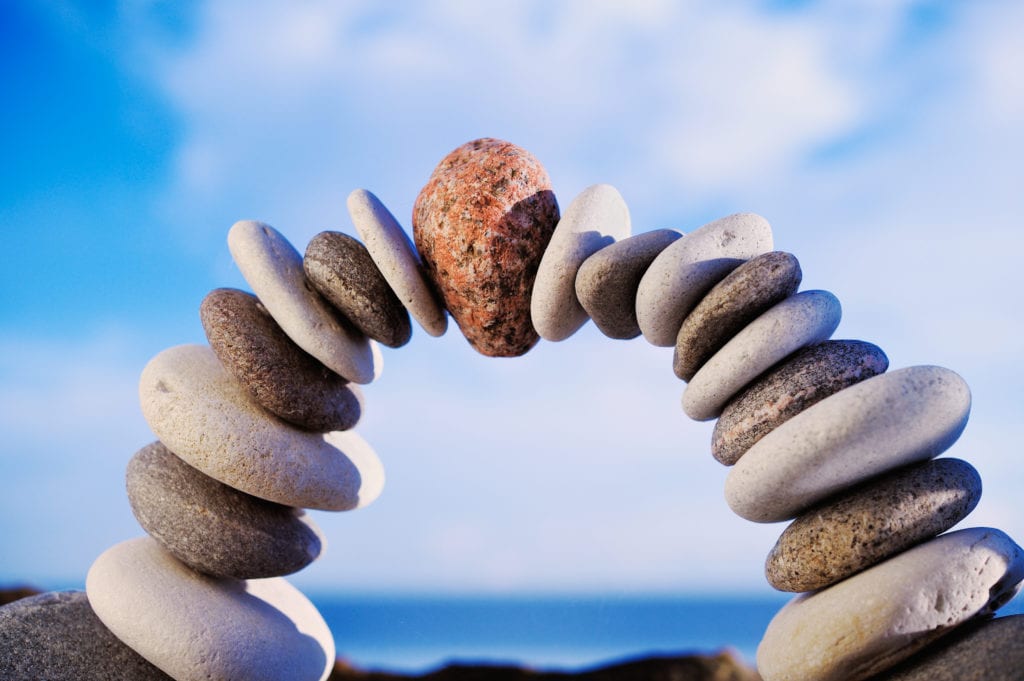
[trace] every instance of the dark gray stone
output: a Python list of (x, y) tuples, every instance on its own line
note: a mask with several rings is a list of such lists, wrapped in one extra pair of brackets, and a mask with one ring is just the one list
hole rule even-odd
[(319, 432), (350, 429), (357, 424), (361, 414), (361, 396), (358, 389), (297, 346), (276, 323), (254, 295), (235, 289), (222, 288), (211, 291), (201, 303), (200, 317), (209, 342), (219, 361), (253, 398), (255, 402), (271, 413), (299, 427)]
[(167, 550), (184, 563), (203, 573), (218, 576), (245, 579), (279, 576), (298, 571), (313, 561), (321, 551), (320, 532), (303, 511), (253, 497), (217, 481), (185, 463), (158, 441), (138, 451), (128, 465), (126, 479), (129, 502), (140, 525)]
[(766, 578), (773, 587), (782, 591), (805, 592), (829, 586), (949, 529), (972, 511), (981, 497), (982, 483), (977, 471), (969, 464), (959, 459), (946, 458), (915, 465), (869, 481), (852, 491), (834, 498), (803, 513), (783, 532), (766, 560)]
[(851, 385), (884, 372), (888, 367), (888, 359), (881, 349), (867, 342), (852, 340), (829, 340), (799, 350), (754, 381), (735, 396), (723, 410), (714, 428), (712, 439), (712, 455), (724, 465), (734, 465), (752, 445), (784, 422), (821, 400)]
[(172, 681), (170, 677), (148, 662), (113, 635), (95, 615), (83, 591), (45, 593), (16, 601), (0, 608), (0, 679), (7, 681), (107, 681), (114, 679), (125, 681)]
[(411, 336), (411, 324), (408, 312), (384, 278), (365, 246), (357, 240), (340, 232), (325, 231), (315, 236), (307, 246), (303, 261), (304, 272), (311, 285), (365, 335), (390, 347), (397, 348), (407, 343)]

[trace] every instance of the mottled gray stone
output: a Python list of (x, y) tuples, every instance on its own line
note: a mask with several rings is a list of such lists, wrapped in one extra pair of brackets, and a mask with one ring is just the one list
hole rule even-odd
[(411, 338), (411, 325), (409, 314), (383, 276), (364, 245), (350, 236), (339, 232), (325, 231), (315, 236), (307, 246), (303, 261), (304, 270), (309, 281), (322, 295), (365, 335), (393, 348), (404, 346)]
[(129, 502), (140, 525), (167, 550), (184, 563), (201, 572), (216, 576), (246, 579), (280, 576), (299, 571), (317, 558), (321, 550), (321, 533), (311, 519), (301, 510), (256, 498), (217, 481), (185, 463), (158, 441), (139, 450), (128, 464), (126, 479)]
[(358, 388), (295, 345), (281, 329), (255, 296), (239, 290), (223, 288), (208, 293), (200, 307), (201, 321), (211, 346), (223, 366), (248, 392), (258, 404), (282, 419), (306, 429), (321, 432), (350, 429), (355, 426), (361, 415), (361, 394)]
[(0, 679), (7, 681), (107, 681), (114, 679), (125, 681), (171, 681), (169, 677), (122, 642), (102, 624), (91, 608), (85, 592), (70, 591), (45, 593), (13, 602), (0, 608)]
[(648, 267), (663, 250), (682, 236), (680, 232), (667, 229), (662, 229), (635, 235), (604, 247), (586, 259), (580, 267), (575, 280), (576, 295), (581, 305), (601, 332), (609, 338), (626, 340), (639, 336), (641, 332), (636, 316), (636, 297), (639, 284)]
[(899, 470), (871, 481), (850, 492), (834, 498), (802, 514), (785, 530), (769, 554), (765, 569), (768, 582), (776, 589), (793, 592), (810, 591), (831, 585), (950, 528), (969, 514), (977, 504), (982, 492), (982, 482), (976, 470), (969, 464), (959, 459), (948, 458), (934, 460)]
[(689, 381), (705, 362), (738, 332), (764, 312), (796, 292), (803, 276), (797, 259), (789, 253), (774, 251), (755, 257), (739, 266), (713, 287), (685, 318), (676, 339), (673, 368), (679, 378)]
[(756, 442), (787, 420), (819, 401), (843, 389), (868, 378), (886, 372), (889, 360), (881, 349), (870, 343), (854, 340), (830, 340), (801, 349), (741, 391), (723, 410), (715, 426), (712, 437), (712, 455), (723, 465), (733, 465)]

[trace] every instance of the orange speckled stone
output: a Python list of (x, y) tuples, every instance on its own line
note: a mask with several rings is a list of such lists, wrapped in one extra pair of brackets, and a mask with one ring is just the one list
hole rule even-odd
[(525, 353), (540, 339), (530, 319), (530, 301), (537, 269), (560, 216), (558, 206), (546, 170), (530, 153), (513, 144), (485, 137), (468, 143), (449, 153), (438, 165), (417, 198), (413, 211), (413, 235), (427, 272), (465, 337), (476, 350), (487, 356), (514, 357)]

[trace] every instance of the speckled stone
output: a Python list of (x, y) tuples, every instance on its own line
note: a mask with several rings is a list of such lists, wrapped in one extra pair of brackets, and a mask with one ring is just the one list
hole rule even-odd
[(364, 189), (356, 189), (347, 198), (347, 207), (355, 228), (381, 273), (400, 301), (412, 316), (430, 336), (441, 337), (447, 329), (447, 315), (437, 298), (437, 294), (422, 272), (422, 265), (411, 241), (392, 214), (374, 194)]
[(169, 677), (119, 640), (95, 615), (84, 591), (67, 591), (46, 593), (19, 600), (0, 608), (0, 679), (7, 681), (54, 681), (63, 680), (86, 681), (172, 681)]
[(356, 383), (365, 384), (380, 376), (382, 360), (377, 344), (369, 340), (331, 307), (313, 288), (306, 279), (300, 254), (285, 237), (271, 226), (256, 221), (241, 221), (234, 224), (228, 233), (228, 246), (235, 263), (256, 295), (276, 322), (297, 345), (340, 376)]
[(683, 395), (682, 404), (684, 412), (693, 420), (708, 420), (718, 417), (725, 405), (744, 387), (774, 365), (802, 347), (828, 339), (838, 326), (841, 318), (841, 307), (838, 300), (828, 291), (805, 291), (796, 294), (777, 304), (762, 314), (735, 335), (707, 361), (701, 367), (688, 383)]
[(537, 269), (559, 219), (558, 206), (546, 171), (530, 153), (508, 142), (488, 138), (476, 140), (455, 149), (441, 161), (416, 199), (413, 214), (413, 235), (428, 275), (443, 299), (445, 305), (472, 346), (484, 355), (508, 357), (523, 355), (540, 339), (530, 320), (530, 301)]
[(213, 679), (245, 679), (249, 681), (325, 681), (334, 665), (335, 649), (331, 632), (314, 606), (302, 594), (281, 577), (244, 581), (203, 575), (183, 565), (149, 536), (122, 542), (106, 551), (92, 564), (86, 579), (86, 591), (96, 615), (119, 639), (177, 681), (197, 681)]
[(870, 343), (854, 340), (829, 340), (799, 350), (737, 394), (725, 407), (715, 425), (712, 437), (712, 455), (723, 465), (733, 465), (755, 443), (778, 426), (805, 409), (836, 392), (868, 378), (886, 372), (889, 360), (881, 349)]
[(772, 250), (773, 243), (770, 225), (763, 217), (750, 213), (740, 213), (713, 221), (686, 235), (663, 250), (651, 264), (643, 276), (637, 290), (636, 307), (638, 322), (645, 339), (656, 346), (669, 347), (675, 345), (679, 330), (687, 314), (693, 309), (708, 290), (744, 261)]
[(636, 315), (636, 296), (640, 280), (653, 260), (666, 248), (683, 235), (675, 230), (662, 229), (635, 235), (605, 247), (588, 257), (580, 267), (576, 277), (575, 286), (577, 299), (602, 333), (609, 338), (627, 340), (639, 336), (641, 332)]
[(617, 190), (609, 184), (597, 184), (587, 188), (571, 202), (563, 214), (544, 253), (538, 269), (531, 299), (531, 316), (533, 325), (542, 338), (551, 341), (565, 340), (583, 326), (589, 317), (577, 297), (575, 283), (580, 266), (592, 254), (618, 240), (630, 237), (631, 223), (627, 205)]
[(802, 592), (826, 587), (950, 528), (969, 514), (977, 504), (982, 492), (981, 478), (971, 465), (958, 459), (944, 458), (908, 467), (869, 482), (852, 491), (829, 500), (799, 516), (783, 533), (767, 557), (765, 570), (768, 583), (781, 591)]
[(1024, 614), (992, 619), (979, 619), (968, 623), (889, 671), (875, 678), (874, 681), (1020, 681), (1024, 675)]
[(789, 253), (774, 251), (756, 257), (739, 266), (713, 287), (685, 318), (677, 336), (673, 364), (675, 375), (688, 382), (705, 362), (739, 331), (768, 309), (795, 293), (801, 281), (802, 273), (797, 259)]
[(236, 490), (217, 481), (185, 463), (157, 441), (138, 451), (128, 464), (126, 482), (129, 501), (136, 519), (147, 532), (178, 559), (198, 571), (215, 576), (248, 579), (281, 576), (301, 570), (319, 556), (322, 544), (322, 533), (302, 510), (269, 502)]
[(757, 650), (757, 668), (765, 681), (860, 681), (886, 669), (974, 617), (994, 611), (1012, 597), (1024, 575), (1024, 551), (1001, 531), (988, 528), (972, 528), (944, 534), (823, 590), (795, 597), (774, 616)]
[(390, 347), (397, 348), (407, 343), (411, 336), (411, 325), (408, 313), (380, 272), (365, 246), (351, 236), (338, 232), (325, 231), (315, 236), (308, 244), (303, 259), (303, 266), (308, 280), (323, 296), (365, 335)]
[(143, 368), (139, 389), (143, 416), (159, 440), (187, 463), (219, 481), (254, 496), (289, 506), (327, 510), (349, 510), (368, 505), (381, 493), (384, 482), (383, 467), (370, 446), (355, 431), (333, 431), (324, 435), (298, 429), (264, 411), (252, 402), (238, 383), (225, 371), (210, 348), (204, 346), (182, 345), (162, 351)]
[(914, 366), (875, 376), (838, 392), (794, 416), (756, 442), (731, 469), (725, 484), (726, 501), (735, 513), (753, 522), (776, 522), (786, 520), (833, 495), (887, 471), (938, 456), (955, 442), (967, 424), (971, 401), (969, 387), (955, 372), (936, 366)]
[(266, 311), (255, 296), (239, 290), (222, 288), (209, 292), (200, 305), (200, 318), (211, 347), (226, 370), (244, 387), (255, 402), (277, 416), (297, 426), (319, 432), (351, 429), (361, 417), (362, 397), (359, 389), (331, 370), (293, 343)]

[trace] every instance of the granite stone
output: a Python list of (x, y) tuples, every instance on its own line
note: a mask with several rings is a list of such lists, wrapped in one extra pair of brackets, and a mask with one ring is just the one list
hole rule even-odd
[(854, 340), (828, 340), (799, 350), (742, 390), (726, 405), (715, 425), (712, 437), (712, 455), (723, 465), (733, 465), (755, 443), (778, 426), (805, 409), (836, 392), (868, 378), (885, 372), (888, 367), (888, 358), (881, 349), (870, 343)]
[(303, 259), (303, 266), (307, 278), (314, 288), (363, 334), (389, 347), (397, 348), (406, 344), (412, 335), (409, 314), (380, 272), (365, 246), (350, 236), (339, 232), (325, 231), (315, 236), (308, 244)]
[(592, 319), (600, 331), (609, 338), (627, 340), (639, 336), (641, 332), (636, 315), (636, 296), (640, 281), (649, 266), (662, 251), (682, 236), (678, 231), (663, 229), (635, 235), (606, 246), (586, 259), (579, 268), (575, 282), (576, 296), (585, 311)]
[(942, 458), (898, 470), (824, 502), (800, 515), (782, 534), (768, 556), (765, 569), (768, 582), (776, 589), (793, 592), (805, 592), (829, 586), (914, 545), (949, 529), (969, 514), (978, 503), (982, 492), (982, 483), (977, 471), (967, 463), (958, 459)]
[(319, 556), (323, 540), (321, 533), (313, 521), (302, 510), (266, 501), (239, 491), (217, 481), (182, 461), (161, 443), (155, 442), (138, 451), (128, 464), (126, 479), (128, 498), (135, 517), (146, 532), (177, 558), (194, 569), (213, 576), (247, 579), (281, 576), (301, 570)]
[(540, 340), (530, 318), (530, 301), (538, 267), (559, 219), (558, 205), (546, 171), (532, 155), (511, 143), (485, 137), (456, 148), (440, 162), (415, 201), (413, 213), (413, 236), (429, 277), (469, 343), (483, 355), (509, 357), (523, 355)]
[(272, 318), (255, 296), (236, 289), (221, 288), (208, 293), (200, 307), (200, 317), (210, 345), (223, 366), (260, 406), (296, 426), (319, 432), (350, 429), (356, 425), (362, 413), (362, 395), (358, 388), (331, 370), (293, 343)]
[(793, 255), (779, 251), (773, 251), (753, 258), (739, 266), (713, 287), (685, 318), (676, 339), (673, 367), (676, 376), (688, 382), (705, 362), (737, 333), (768, 309), (795, 293), (803, 276), (798, 261)]

